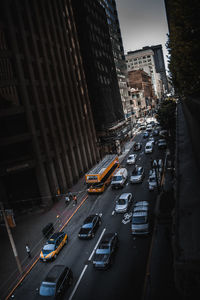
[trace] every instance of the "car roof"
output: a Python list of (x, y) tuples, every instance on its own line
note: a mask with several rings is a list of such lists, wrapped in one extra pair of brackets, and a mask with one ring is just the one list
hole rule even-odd
[(134, 212), (132, 216), (134, 217), (147, 216), (148, 214), (148, 212), (146, 211), (142, 211), (138, 212)]
[(144, 200), (144, 202), (142, 199), (141, 201), (137, 201), (134, 205), (135, 206), (139, 206), (143, 205), (144, 207), (144, 205), (148, 206), (149, 204), (149, 202)]
[(93, 220), (96, 215), (94, 213), (93, 215), (89, 215), (84, 221), (84, 224), (89, 223)]
[(135, 154), (130, 154), (129, 157), (135, 157), (137, 155)]
[(124, 193), (120, 195), (119, 199), (125, 199), (132, 193)]
[(49, 282), (56, 282), (59, 278), (62, 273), (65, 269), (66, 268), (68, 268), (64, 265), (54, 265), (49, 271), (46, 276), (44, 280), (42, 281)]

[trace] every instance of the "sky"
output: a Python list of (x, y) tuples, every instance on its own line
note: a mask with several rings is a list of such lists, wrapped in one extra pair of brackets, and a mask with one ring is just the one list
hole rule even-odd
[(167, 69), (167, 57), (166, 57), (168, 53), (165, 45), (167, 41), (168, 27), (165, 10), (164, 0), (115, 0), (116, 2), (120, 26), (124, 49), (125, 55), (128, 51), (132, 51), (140, 49), (145, 46), (150, 46), (155, 45), (162, 44), (163, 52), (165, 63), (166, 71)]

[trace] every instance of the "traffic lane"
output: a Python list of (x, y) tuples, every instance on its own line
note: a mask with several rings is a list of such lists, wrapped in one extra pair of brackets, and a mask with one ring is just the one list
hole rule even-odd
[(134, 296), (136, 295), (139, 300), (142, 292), (149, 246), (151, 238), (150, 236), (134, 239), (131, 234), (130, 222), (124, 224), (122, 221), (124, 217), (124, 214), (111, 215), (107, 212), (104, 217), (106, 226), (106, 232), (117, 232), (119, 236), (119, 247), (116, 254), (113, 265), (109, 270), (103, 271), (95, 270), (90, 262), (73, 297), (73, 299), (121, 299), (126, 295), (130, 294), (130, 290), (134, 289)]

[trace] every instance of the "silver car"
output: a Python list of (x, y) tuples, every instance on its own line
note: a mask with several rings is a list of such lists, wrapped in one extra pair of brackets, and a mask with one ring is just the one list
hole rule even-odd
[(137, 154), (130, 154), (127, 159), (127, 164), (135, 164), (136, 160)]
[(144, 177), (144, 168), (141, 166), (136, 166), (132, 172), (132, 173), (130, 177), (130, 182), (133, 183), (141, 183)]
[(149, 224), (148, 211), (140, 211), (138, 212), (134, 212), (132, 216), (131, 231), (133, 235), (147, 235), (149, 232)]
[(124, 193), (117, 199), (116, 203), (115, 210), (117, 213), (122, 213), (127, 212), (132, 202), (132, 193)]

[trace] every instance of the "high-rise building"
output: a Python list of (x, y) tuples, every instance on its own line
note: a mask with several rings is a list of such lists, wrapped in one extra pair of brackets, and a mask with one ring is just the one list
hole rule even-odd
[(168, 85), (165, 68), (164, 60), (163, 56), (162, 45), (158, 45), (156, 46), (150, 46), (144, 47), (141, 49), (133, 51), (129, 51), (126, 56), (126, 60), (128, 71), (128, 72), (131, 71), (141, 69), (148, 73), (151, 77), (154, 90), (154, 92), (157, 98), (162, 98), (164, 93), (168, 91)]
[(48, 1), (32, 0), (12, 1), (2, 0), (0, 4), (0, 31), (1, 35), (0, 44), (1, 60), (0, 69), (0, 172), (0, 197), (5, 203), (7, 207), (17, 209), (26, 209), (32, 205), (40, 203), (45, 206), (51, 205), (53, 197), (66, 192), (70, 186), (80, 178), (99, 158), (96, 145), (97, 141), (84, 73), (71, 4), (71, 0), (65, 1)]
[(104, 8), (106, 13), (108, 26), (109, 26), (109, 31), (112, 47), (116, 70), (118, 78), (118, 83), (120, 91), (121, 99), (121, 100), (123, 104), (124, 114), (126, 119), (130, 118), (133, 123), (133, 105), (132, 107), (131, 102), (130, 89), (128, 83), (128, 78), (127, 69), (124, 52), (123, 44), (122, 40), (120, 27), (117, 10), (116, 4), (115, 0), (96, 0), (99, 1)]

